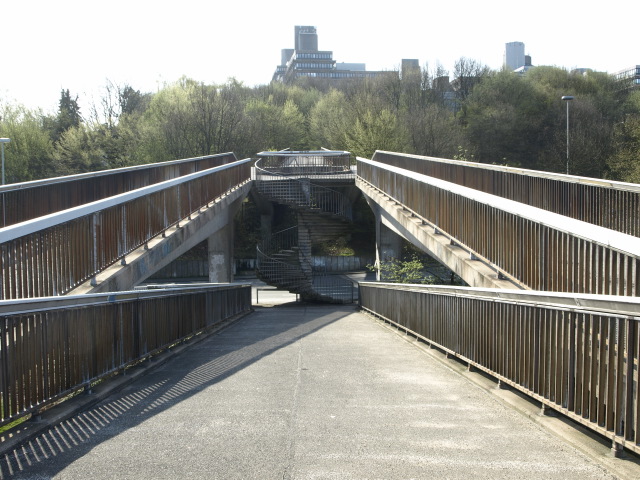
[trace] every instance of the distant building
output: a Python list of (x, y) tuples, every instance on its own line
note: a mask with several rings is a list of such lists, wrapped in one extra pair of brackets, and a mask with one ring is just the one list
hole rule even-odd
[(504, 61), (504, 65), (507, 69), (511, 70), (515, 70), (525, 65), (525, 46), (523, 42), (510, 42), (505, 44)]
[(398, 75), (396, 71), (367, 71), (365, 63), (338, 63), (334, 60), (332, 51), (322, 51), (318, 49), (318, 36), (315, 26), (295, 26), (294, 49), (282, 49), (281, 54), (281, 64), (277, 67), (273, 77), (273, 81), (291, 82), (298, 78), (305, 77), (326, 79), (369, 78), (384, 75), (393, 74)]
[(620, 71), (613, 74), (612, 75), (619, 83), (623, 89), (635, 89), (640, 88), (640, 64)]
[(401, 77), (404, 78), (411, 75), (420, 75), (421, 71), (418, 59), (402, 59), (401, 64)]
[(510, 42), (505, 44), (504, 61), (504, 66), (508, 69), (520, 74), (523, 74), (532, 67), (531, 56), (525, 54), (525, 46), (523, 42)]
[(575, 68), (570, 71), (570, 74), (573, 75), (587, 76), (594, 71), (594, 70), (590, 68), (580, 67), (579, 68)]

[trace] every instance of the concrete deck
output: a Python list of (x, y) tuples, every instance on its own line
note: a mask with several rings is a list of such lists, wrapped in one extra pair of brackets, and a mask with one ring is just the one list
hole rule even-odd
[(634, 460), (608, 457), (609, 446), (581, 433), (556, 418), (538, 417), (536, 408), (512, 392), (496, 389), (494, 383), (478, 374), (465, 372), (464, 367), (348, 306), (317, 306), (294, 303), (275, 307), (257, 306), (256, 312), (182, 350), (95, 405), (43, 431), (35, 439), (1, 457), (0, 478), (119, 479), (313, 479), (488, 478), (555, 479), (640, 478), (640, 468)]

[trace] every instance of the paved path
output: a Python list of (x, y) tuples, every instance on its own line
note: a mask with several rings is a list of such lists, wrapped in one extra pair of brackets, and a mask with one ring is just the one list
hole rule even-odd
[[(624, 460), (608, 459), (602, 464), (504, 403), (496, 394), (469, 380), (450, 360), (444, 360), (351, 307), (293, 305), (258, 308), (256, 312), (188, 348), (92, 408), (63, 422), (1, 460), (0, 478), (117, 479), (353, 479), (448, 478), (599, 479), (616, 477), (605, 467)], [(627, 460), (625, 472), (640, 472)]]

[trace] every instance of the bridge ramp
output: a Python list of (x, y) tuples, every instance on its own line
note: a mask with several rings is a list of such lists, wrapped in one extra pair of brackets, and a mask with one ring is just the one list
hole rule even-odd
[[(610, 469), (498, 400), (496, 394), (472, 382), (448, 363), (351, 307), (294, 305), (262, 309), (196, 344), (87, 411), (72, 418), (2, 459), (0, 479), (13, 474), (21, 478), (134, 478), (139, 479), (178, 478), (270, 479), (279, 478), (571, 478), (590, 479), (615, 478)], [(640, 469), (626, 471), (631, 479)]]

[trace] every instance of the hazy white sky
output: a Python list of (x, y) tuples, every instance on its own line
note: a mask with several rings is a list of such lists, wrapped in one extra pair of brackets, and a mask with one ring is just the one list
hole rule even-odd
[(499, 0), (458, 0), (453, 2), (408, 0), (361, 2), (345, 0), (321, 0), (312, 2), (248, 0), (184, 0), (169, 2), (162, 0), (113, 0), (101, 2), (82, 0), (6, 0), (0, 7), (0, 102), (17, 103), (49, 112), (56, 110), (61, 88), (79, 96), (82, 105), (99, 99), (108, 80), (120, 85), (127, 84), (144, 92), (155, 91), (166, 82), (174, 82), (183, 75), (208, 83), (222, 83), (232, 76), (250, 86), (268, 83), (280, 59), (280, 49), (294, 47), (294, 25), (312, 25), (317, 27), (320, 50), (332, 50), (336, 61), (366, 63), (367, 70), (385, 70), (397, 68), (402, 58), (416, 58), (432, 67), (439, 63), (451, 72), (455, 61), (464, 56), (496, 69), (501, 68), (505, 42), (522, 41), (534, 65), (554, 65), (567, 68), (586, 67), (611, 73), (640, 63), (640, 39), (637, 28), (640, 6), (635, 0), (612, 0), (587, 6), (584, 1), (542, 0), (530, 3)]

